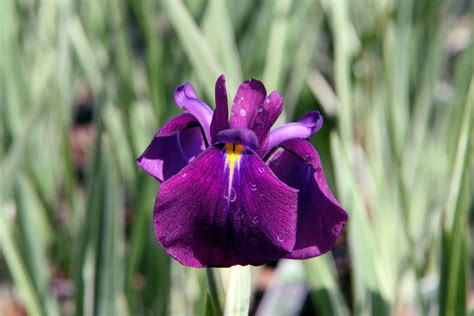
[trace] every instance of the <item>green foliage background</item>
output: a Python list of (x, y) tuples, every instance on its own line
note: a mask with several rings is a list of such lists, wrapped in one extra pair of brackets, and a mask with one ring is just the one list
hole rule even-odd
[[(213, 86), (218, 75), (225, 72), (231, 96), (241, 80), (254, 77), (263, 81), (268, 91), (279, 90), (285, 99), (285, 111), (281, 122), (297, 119), (305, 111), (319, 109), (325, 117), (325, 127), (312, 139), (322, 157), (331, 187), (351, 217), (346, 230), (350, 284), (341, 283), (332, 254), (306, 261), (283, 262), (278, 266), (260, 307), (261, 315), (287, 315), (295, 306), (282, 289), (294, 283), (307, 281), (315, 307), (321, 315), (378, 315), (414, 312), (419, 314), (462, 315), (473, 309), (472, 268), (474, 97), (474, 59), (472, 2), (448, 0), (338, 0), (264, 1), (243, 0), (0, 0), (0, 133), (1, 167), (0, 234), (0, 287), (10, 294), (0, 296), (0, 315), (9, 300), (19, 302), (30, 315), (178, 315), (211, 314), (205, 270), (186, 268), (171, 260), (156, 244), (152, 224), (152, 208), (158, 184), (136, 168), (134, 161), (163, 122), (178, 112), (171, 99), (175, 87), (187, 80), (193, 83), (202, 97), (213, 106)], [(77, 162), (71, 150), (75, 110), (85, 94), (90, 94), (93, 111), (92, 134), (82, 183), (77, 172)], [(244, 300), (234, 314), (245, 314), (250, 302)], [(260, 269), (252, 267), (252, 281), (258, 277)], [(226, 272), (221, 270), (225, 290)]]

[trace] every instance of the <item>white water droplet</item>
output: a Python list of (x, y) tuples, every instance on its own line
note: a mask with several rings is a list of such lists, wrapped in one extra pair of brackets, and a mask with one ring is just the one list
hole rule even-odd
[(181, 175), (183, 178), (187, 176), (187, 175), (188, 174), (184, 173)]
[(260, 113), (264, 112), (263, 111), (263, 107), (260, 107), (258, 111)]
[(240, 99), (240, 101), (244, 101), (244, 97), (240, 97), (239, 101)]
[(262, 167), (259, 167), (258, 169), (260, 173), (262, 173), (266, 170)]
[(253, 225), (254, 224), (258, 224), (259, 222), (259, 220), (257, 216), (254, 216), (252, 220)]
[(245, 109), (241, 109), (240, 112), (240, 116), (245, 117), (246, 115), (246, 110)]
[(277, 240), (280, 242), (284, 242), (284, 239), (279, 235), (277, 236)]
[(268, 97), (265, 101), (266, 104), (270, 104), (271, 102), (271, 101)]
[(239, 209), (235, 214), (235, 217), (238, 219), (242, 219), (244, 217), (244, 213)]
[(230, 202), (235, 202), (237, 198), (236, 192), (234, 188), (231, 188), (230, 197)]
[(338, 235), (339, 235), (342, 229), (342, 225), (341, 224), (337, 224), (332, 227), (332, 231), (333, 235), (337, 236)]
[(256, 191), (257, 189), (257, 188), (256, 184), (252, 183), (250, 183), (250, 190), (252, 191)]

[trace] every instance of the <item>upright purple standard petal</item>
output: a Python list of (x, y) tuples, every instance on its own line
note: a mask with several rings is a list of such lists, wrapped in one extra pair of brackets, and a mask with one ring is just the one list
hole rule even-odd
[(251, 128), (255, 121), (259, 110), (266, 96), (266, 90), (262, 82), (252, 79), (251, 80), (243, 82), (239, 87), (234, 100), (230, 120), (230, 126), (234, 129)]
[(174, 96), (174, 100), (177, 105), (182, 109), (187, 111), (191, 114), (198, 120), (204, 131), (209, 144), (211, 141), (210, 130), (210, 126), (213, 114), (212, 110), (207, 104), (200, 100), (192, 85), (188, 82), (183, 85), (178, 87), (175, 91)]
[(318, 111), (313, 111), (315, 112), (310, 112), (303, 116), (298, 122), (294, 122), (285, 124), (278, 128), (270, 132), (268, 143), (266, 147), (265, 154), (280, 143), (290, 139), (301, 138), (308, 138), (319, 130), (322, 126), (323, 122), (323, 118)]
[(285, 257), (292, 259), (305, 259), (321, 255), (333, 247), (348, 218), (347, 214), (340, 206), (328, 187), (319, 156), (310, 142), (302, 139), (293, 139), (280, 144), (285, 150), (278, 152), (270, 159), (269, 164), (279, 179), (290, 186), (299, 190), (298, 197), (298, 215), (296, 243), (292, 252)]
[(274, 91), (266, 98), (260, 107), (258, 111), (257, 118), (255, 122), (252, 127), (252, 131), (253, 130), (257, 136), (261, 149), (258, 154), (262, 154), (266, 147), (268, 140), (268, 134), (271, 128), (281, 114), (283, 105), (283, 101), (280, 95), (277, 91)]
[(137, 160), (138, 166), (151, 175), (160, 181), (164, 181), (174, 175), (192, 160), (196, 156), (205, 149), (200, 125), (194, 116), (188, 113), (183, 113), (174, 117), (163, 126), (143, 153)]
[(218, 79), (215, 86), (215, 97), (216, 107), (213, 115), (211, 124), (210, 129), (212, 139), (211, 143), (216, 142), (216, 138), (218, 131), (225, 130), (230, 128), (228, 114), (228, 103), (227, 94), (224, 75), (221, 75)]
[(182, 264), (194, 267), (202, 267), (207, 266), (224, 267), (235, 265), (259, 265), (283, 257), (293, 248), (295, 240), (297, 191), (278, 180), (272, 172), (254, 152), (244, 150), (241, 145), (228, 144), (223, 147), (210, 147), (176, 175), (161, 185), (156, 201), (154, 213), (155, 230), (157, 238), (166, 251)]

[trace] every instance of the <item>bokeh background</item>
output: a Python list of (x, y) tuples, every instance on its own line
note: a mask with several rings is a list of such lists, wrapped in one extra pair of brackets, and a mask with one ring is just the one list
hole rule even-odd
[[(189, 80), (208, 104), (214, 107), (213, 88), (218, 75), (225, 72), (231, 96), (241, 81), (252, 77), (264, 81), (268, 91), (277, 90), (283, 95), (285, 110), (280, 122), (294, 120), (308, 110), (321, 110), (326, 125), (311, 139), (320, 153), (331, 188), (351, 217), (333, 253), (305, 261), (285, 261), (252, 268), (250, 314), (264, 315), (472, 315), (474, 308), (473, 268), (474, 158), (474, 83), (473, 6), (470, 0), (319, 0), (185, 0), (0, 0), (0, 134), (1, 166), (0, 237), (0, 315), (211, 315), (206, 296), (208, 289), (205, 270), (187, 268), (170, 259), (156, 243), (152, 225), (152, 209), (158, 184), (135, 166), (135, 162), (161, 124), (180, 111), (171, 101), (174, 88)], [(225, 271), (221, 271), (223, 292), (226, 284)]]

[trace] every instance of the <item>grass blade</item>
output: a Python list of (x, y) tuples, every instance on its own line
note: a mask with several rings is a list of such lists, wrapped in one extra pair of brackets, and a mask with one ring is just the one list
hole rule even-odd
[(349, 310), (340, 291), (332, 255), (329, 253), (322, 256), (308, 260), (304, 262), (312, 296), (321, 315), (349, 315)]
[(223, 69), (218, 62), (216, 55), (211, 49), (209, 44), (203, 34), (197, 26), (190, 13), (183, 4), (181, 0), (163, 0), (164, 8), (170, 21), (177, 33), (180, 41), (194, 69), (196, 74), (200, 80), (209, 99), (214, 100), (214, 84), (216, 79)]
[(443, 242), (442, 247), (443, 255), (442, 259), (443, 263), (441, 271), (440, 298), (440, 315), (467, 315), (466, 300), (467, 300), (468, 288), (466, 280), (468, 279), (468, 270), (469, 250), (467, 243), (469, 225), (468, 220), (469, 205), (471, 201), (469, 188), (471, 184), (468, 176), (469, 172), (468, 167), (472, 160), (472, 152), (471, 148), (473, 140), (474, 102), (474, 77), (471, 77), (471, 81), (464, 112), (454, 165), (453, 174), (450, 186), (445, 216)]
[(14, 206), (2, 203), (0, 211), (0, 245), (16, 286), (23, 300), (28, 313), (32, 315), (43, 315), (42, 306), (39, 295), (36, 291), (31, 278), (23, 261), (17, 244), (15, 240), (13, 226), (6, 217), (7, 212), (12, 212), (6, 209)]
[(233, 28), (229, 14), (226, 1), (224, 0), (211, 0), (208, 4), (202, 28), (210, 45), (219, 57), (225, 70), (227, 84), (229, 91), (236, 91), (239, 83), (242, 81), (242, 74), (241, 65)]
[(287, 40), (288, 16), (292, 2), (289, 0), (282, 0), (280, 1), (274, 2), (274, 17), (270, 32), (264, 71), (263, 74), (263, 79), (268, 91), (277, 90), (281, 90), (284, 71), (283, 69), (285, 60), (284, 55)]

